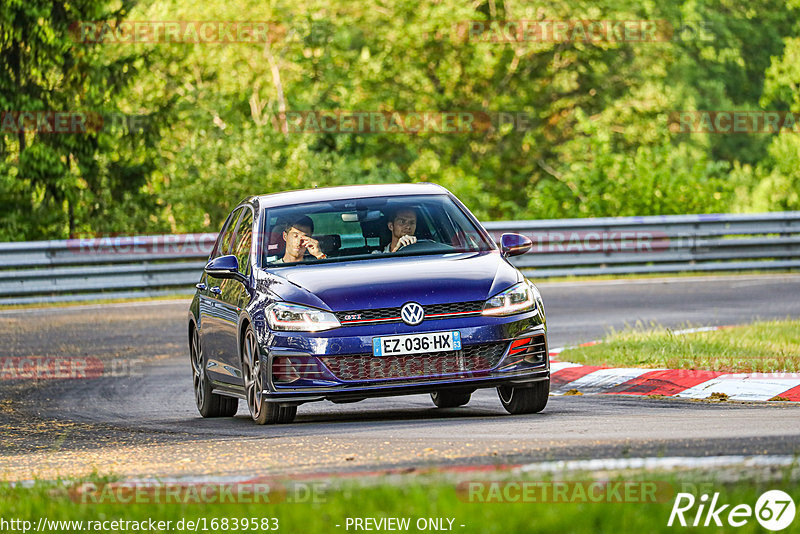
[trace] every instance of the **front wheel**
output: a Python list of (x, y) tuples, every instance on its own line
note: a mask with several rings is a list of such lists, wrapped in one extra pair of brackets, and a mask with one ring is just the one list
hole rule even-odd
[(206, 371), (205, 360), (197, 328), (193, 327), (190, 340), (190, 353), (193, 375), (193, 383), (196, 405), (203, 418), (230, 417), (235, 415), (238, 409), (238, 399), (224, 396), (213, 393)]
[(530, 386), (517, 387), (507, 386), (502, 386), (497, 388), (498, 394), (502, 404), (508, 413), (513, 414), (528, 414), (541, 412), (545, 407), (548, 401), (550, 380), (546, 380), (537, 382)]
[(248, 327), (243, 341), (242, 354), (242, 363), (247, 404), (252, 418), (258, 425), (291, 423), (296, 416), (297, 406), (283, 406), (265, 401), (263, 394), (263, 383), (262, 362), (256, 337), (252, 327)]

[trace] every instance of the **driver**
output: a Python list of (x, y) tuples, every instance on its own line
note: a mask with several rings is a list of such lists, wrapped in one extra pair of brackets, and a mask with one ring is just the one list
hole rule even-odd
[(318, 259), (324, 259), (327, 257), (320, 248), (318, 240), (311, 237), (314, 229), (314, 224), (311, 218), (307, 216), (303, 216), (295, 220), (287, 223), (284, 227), (283, 237), (286, 243), (286, 247), (284, 256), (274, 262), (278, 264), (299, 262), (303, 260), (306, 251)]
[(395, 252), (401, 248), (417, 242), (417, 238), (415, 234), (417, 222), (417, 213), (413, 208), (407, 207), (401, 207), (396, 210), (390, 215), (390, 219), (387, 224), (391, 234), (391, 242), (387, 244), (383, 251), (384, 253)]

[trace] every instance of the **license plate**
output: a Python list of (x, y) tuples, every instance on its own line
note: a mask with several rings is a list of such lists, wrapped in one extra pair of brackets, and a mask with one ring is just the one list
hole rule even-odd
[(414, 354), (461, 350), (461, 342), (460, 331), (449, 331), (447, 332), (440, 332), (391, 336), (373, 338), (373, 356), (381, 356), (407, 355)]

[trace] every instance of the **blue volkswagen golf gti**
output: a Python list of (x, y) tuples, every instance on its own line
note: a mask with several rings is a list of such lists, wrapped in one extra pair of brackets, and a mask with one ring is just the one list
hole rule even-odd
[(512, 415), (543, 411), (548, 401), (550, 379), (544, 306), (539, 291), (507, 259), (531, 248), (531, 241), (518, 234), (503, 234), (499, 248), (471, 212), (447, 190), (434, 184), (399, 184), (311, 189), (251, 197), (241, 202), (227, 217), (211, 254), (190, 307), (188, 333), (196, 405), (203, 417), (234, 416), (240, 399), (245, 399), (252, 418), (259, 424), (292, 422), (300, 404), (313, 401), (353, 402), (373, 397), (428, 393), (439, 408), (464, 406), (477, 388), (497, 388), (501, 404)]

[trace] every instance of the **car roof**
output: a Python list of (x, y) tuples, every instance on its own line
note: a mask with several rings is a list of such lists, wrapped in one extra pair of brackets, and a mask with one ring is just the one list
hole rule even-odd
[(345, 186), (296, 190), (257, 196), (259, 204), (263, 208), (313, 202), (360, 198), (411, 195), (434, 194), (449, 194), (448, 190), (436, 184), (426, 183), (414, 183), (412, 184), (389, 184)]

